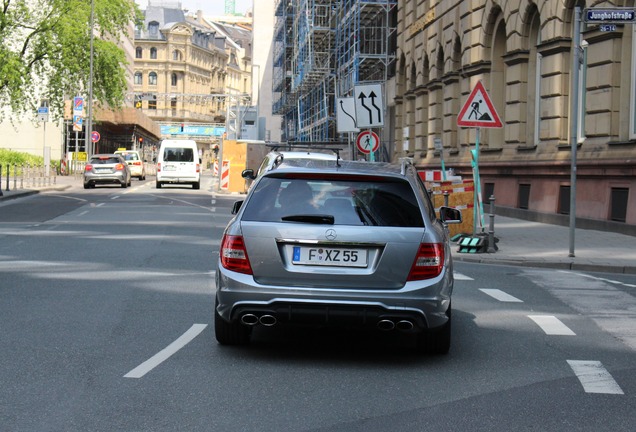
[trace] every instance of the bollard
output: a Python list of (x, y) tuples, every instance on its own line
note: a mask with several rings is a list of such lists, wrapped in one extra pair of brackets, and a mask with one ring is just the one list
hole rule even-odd
[(20, 180), (20, 189), (24, 189), (24, 182), (25, 168), (24, 164), (21, 165)]
[(1, 187), (2, 171), (2, 166), (0, 163), (0, 196), (3, 196), (2, 187)]
[(443, 193), (444, 199), (444, 206), (448, 207), (449, 203), (449, 193), (448, 191), (444, 191)]
[(9, 188), (10, 182), (10, 166), (11, 165), (7, 164), (6, 182), (6, 191), (8, 191), (11, 189)]
[(14, 179), (13, 189), (16, 190), (17, 188), (17, 165), (18, 164), (14, 163), (14, 174), (13, 181)]
[(489, 217), (490, 217), (488, 245), (487, 253), (496, 253), (494, 234), (494, 223), (495, 213), (494, 215), (495, 207), (495, 199), (494, 195), (490, 195), (490, 213)]

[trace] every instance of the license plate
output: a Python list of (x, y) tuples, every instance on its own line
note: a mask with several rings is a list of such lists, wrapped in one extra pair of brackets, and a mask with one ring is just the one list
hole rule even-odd
[(106, 173), (111, 172), (111, 169), (107, 168), (98, 168), (94, 170), (96, 171), (94, 172), (99, 173)]
[(164, 168), (165, 171), (174, 171), (176, 170), (176, 166), (172, 165), (166, 165)]
[(367, 267), (367, 251), (363, 249), (333, 248), (324, 247), (293, 246), (292, 264), (315, 265), (353, 267)]

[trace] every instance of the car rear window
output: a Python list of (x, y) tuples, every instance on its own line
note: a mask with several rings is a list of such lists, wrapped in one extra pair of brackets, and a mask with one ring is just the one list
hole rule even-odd
[(416, 227), (423, 227), (424, 223), (417, 200), (409, 182), (398, 179), (377, 177), (356, 179), (351, 177), (341, 178), (335, 176), (331, 178), (291, 178), (263, 177), (253, 190), (243, 212), (242, 220), (249, 221), (274, 222), (298, 221), (297, 215), (318, 216), (333, 216), (334, 225), (354, 225)]
[(166, 147), (164, 150), (163, 159), (164, 161), (179, 162), (194, 162), (194, 153), (192, 148), (174, 147)]
[(120, 153), (121, 156), (127, 161), (135, 161), (139, 160), (138, 154), (136, 153)]
[(117, 157), (113, 157), (99, 156), (101, 157), (97, 157), (91, 158), (90, 163), (94, 165), (99, 164), (116, 164), (121, 163), (121, 160)]

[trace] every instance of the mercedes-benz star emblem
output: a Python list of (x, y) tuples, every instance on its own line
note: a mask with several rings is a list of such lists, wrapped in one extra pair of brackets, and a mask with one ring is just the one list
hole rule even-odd
[(337, 234), (335, 230), (333, 229), (328, 229), (325, 233), (325, 235), (326, 239), (331, 240), (335, 240), (337, 236)]

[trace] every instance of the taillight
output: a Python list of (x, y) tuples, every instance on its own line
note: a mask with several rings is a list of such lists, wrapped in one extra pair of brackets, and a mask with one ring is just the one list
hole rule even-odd
[(417, 255), (412, 266), (407, 280), (410, 281), (427, 279), (437, 277), (441, 272), (444, 265), (444, 245), (440, 243), (421, 243)]
[(156, 171), (159, 172), (161, 171), (161, 163), (157, 163), (156, 166)]
[(85, 171), (87, 172), (92, 170), (93, 168), (94, 167), (90, 164), (86, 164), (85, 167)]
[(200, 171), (200, 165), (198, 164), (196, 164), (196, 172), (199, 173)]
[(242, 236), (224, 235), (221, 245), (220, 253), (221, 263), (224, 268), (233, 271), (246, 274), (252, 274), (252, 270), (249, 261)]
[(139, 161), (135, 161), (137, 162), (133, 162), (133, 165), (137, 166), (141, 166), (141, 162)]
[(118, 163), (115, 168), (118, 171), (123, 170), (125, 169), (123, 164), (119, 163)]

